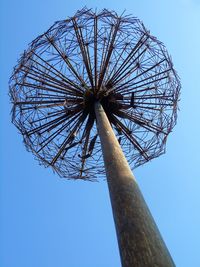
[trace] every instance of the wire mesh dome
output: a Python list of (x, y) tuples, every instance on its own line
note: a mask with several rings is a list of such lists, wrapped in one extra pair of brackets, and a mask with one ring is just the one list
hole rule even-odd
[(139, 19), (131, 16), (119, 16), (114, 12), (104, 10), (97, 12), (84, 8), (68, 19), (56, 22), (49, 30), (35, 39), (21, 57), (10, 79), (10, 95), (13, 103), (12, 116), (13, 123), (17, 126), (23, 136), (24, 141), (28, 150), (33, 152), (40, 162), (46, 166), (51, 166), (62, 177), (73, 179), (85, 179), (92, 180), (104, 173), (101, 149), (96, 122), (94, 108), (95, 101), (100, 101), (112, 126), (131, 167), (136, 167), (162, 154), (165, 150), (166, 138), (176, 123), (177, 105), (180, 89), (179, 79), (173, 67), (172, 61), (163, 44), (150, 34)]

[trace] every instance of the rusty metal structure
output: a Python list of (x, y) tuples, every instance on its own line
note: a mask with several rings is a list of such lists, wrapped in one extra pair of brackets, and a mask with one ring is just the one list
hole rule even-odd
[[(34, 40), (22, 55), (10, 79), (10, 96), (13, 103), (12, 120), (22, 134), (24, 142), (28, 150), (34, 154), (41, 164), (52, 167), (61, 177), (72, 179), (95, 180), (105, 175), (104, 162), (106, 167), (109, 160), (107, 156), (106, 147), (102, 143), (107, 133), (112, 131), (115, 141), (111, 144), (111, 148), (116, 146), (118, 150), (122, 149), (129, 164), (132, 169), (164, 153), (167, 137), (176, 123), (177, 115), (177, 106), (180, 90), (180, 82), (165, 46), (152, 35), (136, 17), (120, 15), (105, 9), (99, 12), (84, 8), (70, 18), (57, 22), (44, 33)], [(116, 213), (114, 190), (109, 186), (123, 267), (137, 266), (174, 266), (172, 261), (155, 226), (152, 233), (146, 232), (146, 239), (153, 234), (154, 238), (145, 246), (152, 246), (152, 251), (145, 260), (145, 253), (141, 252), (144, 247), (144, 242), (133, 252), (134, 256), (127, 252), (132, 248), (123, 248), (129, 246), (119, 240), (122, 235), (121, 223), (116, 221), (124, 216)], [(146, 206), (142, 211), (140, 224), (144, 219), (154, 224)], [(107, 166), (106, 171), (108, 182), (113, 180), (113, 175), (117, 177), (120, 171), (110, 175)], [(152, 261), (152, 257), (158, 259), (160, 254), (165, 255), (161, 261)], [(131, 205), (134, 209), (134, 204), (124, 201), (125, 205), (122, 210)], [(135, 180), (127, 166), (130, 178), (135, 185)], [(139, 191), (134, 189), (130, 194), (133, 198)], [(128, 231), (125, 235), (128, 240), (131, 228), (127, 227)], [(144, 239), (140, 234), (137, 243)], [(155, 245), (158, 237), (160, 243)], [(141, 261), (141, 265), (137, 263)]]

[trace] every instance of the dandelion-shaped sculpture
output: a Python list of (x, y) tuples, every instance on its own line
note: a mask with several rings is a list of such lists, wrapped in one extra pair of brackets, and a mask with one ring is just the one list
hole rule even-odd
[(56, 22), (49, 30), (35, 39), (21, 57), (10, 80), (10, 95), (13, 103), (12, 118), (13, 122), (21, 132), (26, 146), (44, 166), (50, 166), (62, 177), (73, 179), (94, 180), (103, 176), (106, 171), (121, 257), (123, 267), (142, 266), (175, 266), (143, 199), (130, 169), (141, 165), (165, 152), (165, 146), (167, 137), (176, 123), (177, 104), (180, 90), (180, 83), (170, 58), (163, 44), (150, 34), (138, 18), (127, 16), (119, 16), (114, 12), (106, 10), (94, 12), (85, 8), (76, 13), (72, 18)]

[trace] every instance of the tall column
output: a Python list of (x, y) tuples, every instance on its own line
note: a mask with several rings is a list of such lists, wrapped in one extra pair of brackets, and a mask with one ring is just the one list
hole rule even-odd
[(161, 236), (152, 216), (142, 195), (135, 179), (114, 133), (104, 110), (100, 103), (96, 101), (95, 105), (95, 109), (98, 131), (100, 138), (106, 173), (112, 207), (116, 230), (122, 265), (124, 267), (170, 267), (175, 266), (167, 248)]

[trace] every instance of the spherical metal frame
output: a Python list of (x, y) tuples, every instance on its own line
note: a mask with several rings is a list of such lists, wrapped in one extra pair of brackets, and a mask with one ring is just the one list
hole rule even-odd
[(163, 44), (150, 34), (141, 21), (131, 16), (119, 16), (114, 12), (105, 9), (99, 12), (84, 8), (76, 13), (73, 17), (57, 22), (46, 32), (34, 40), (22, 55), (10, 79), (10, 96), (13, 103), (12, 120), (22, 134), (27, 149), (32, 152), (40, 162), (46, 166), (51, 166), (62, 178), (92, 180), (101, 176), (104, 172), (100, 142), (97, 129), (94, 108), (94, 102), (100, 101), (131, 167), (136, 167), (164, 153), (167, 137), (176, 123), (177, 115), (177, 107), (180, 91), (180, 82), (169, 56)]

